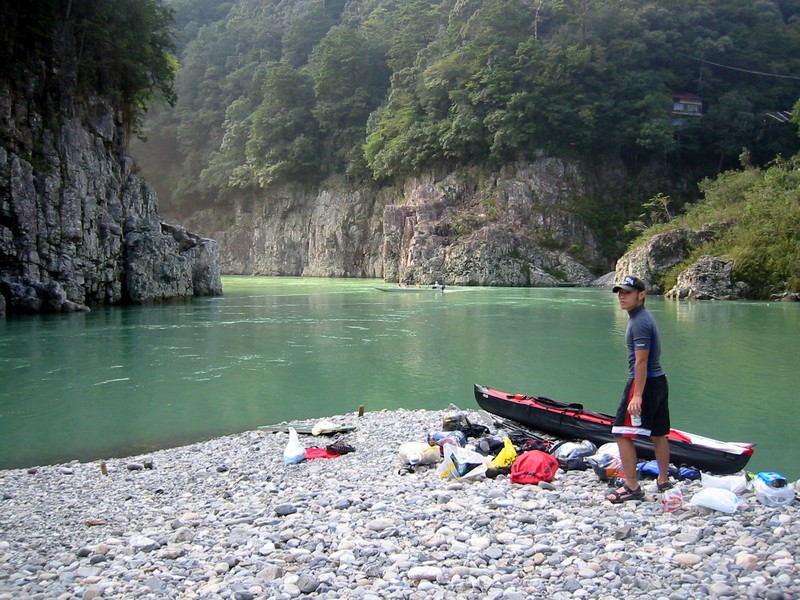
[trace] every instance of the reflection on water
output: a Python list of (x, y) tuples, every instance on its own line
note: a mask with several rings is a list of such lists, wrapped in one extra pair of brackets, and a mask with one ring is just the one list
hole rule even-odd
[[(0, 326), (0, 466), (20, 466), (125, 455), (188, 442), (286, 420), (353, 414), (362, 403), (369, 410), (404, 408), (444, 408), (450, 403), (476, 409), (471, 386), (476, 382), (512, 392), (535, 393), (612, 413), (627, 374), (624, 334), (628, 319), (608, 290), (475, 288), (439, 294), (397, 294), (375, 291), (376, 281), (285, 278), (225, 277), (225, 297), (176, 304), (108, 309), (86, 314), (11, 319)], [(760, 445), (750, 468), (800, 476), (795, 366), (800, 343), (800, 307), (795, 304), (668, 302), (652, 297), (646, 301), (659, 322), (664, 341), (662, 362), (670, 379), (673, 426), (730, 441), (755, 441)]]

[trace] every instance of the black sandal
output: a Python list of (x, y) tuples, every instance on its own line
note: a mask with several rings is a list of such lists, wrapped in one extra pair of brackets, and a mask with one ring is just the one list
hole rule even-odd
[(661, 483), (657, 483), (657, 486), (658, 492), (662, 492), (662, 493), (674, 487), (674, 483), (670, 481), (669, 481)]
[(643, 489), (639, 486), (636, 490), (633, 490), (624, 484), (621, 490), (616, 490), (606, 497), (612, 504), (616, 504), (628, 501), (637, 500), (643, 500), (645, 496)]

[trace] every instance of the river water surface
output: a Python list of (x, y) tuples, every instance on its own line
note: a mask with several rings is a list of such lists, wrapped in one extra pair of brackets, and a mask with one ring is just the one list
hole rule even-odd
[[(367, 410), (459, 407), (477, 409), (471, 386), (479, 383), (509, 392), (544, 395), (560, 401), (579, 402), (596, 411), (613, 412), (628, 372), (624, 336), (627, 317), (608, 290), (573, 288), (448, 288), (446, 294), (378, 292), (383, 283), (373, 280), (240, 277), (224, 277), (225, 297), (195, 299), (187, 303), (105, 309), (83, 314), (13, 318), (0, 323), (0, 469), (138, 454), (284, 421), (352, 414), (363, 404)], [(747, 469), (778, 471), (793, 479), (800, 477), (800, 425), (797, 370), (800, 353), (800, 304), (760, 302), (673, 302), (650, 296), (646, 303), (658, 320), (663, 339), (662, 362), (670, 381), (673, 427), (723, 440), (757, 442), (757, 450)]]

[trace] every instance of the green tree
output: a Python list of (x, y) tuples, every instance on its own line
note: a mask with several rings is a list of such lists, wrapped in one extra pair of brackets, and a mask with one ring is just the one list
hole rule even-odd
[(364, 130), (368, 117), (385, 99), (389, 83), (389, 72), (385, 62), (384, 49), (351, 27), (343, 25), (332, 30), (313, 51), (310, 61), (310, 69), (313, 74), (315, 103), (313, 113), (321, 131), (327, 135), (327, 148), (325, 154), (330, 157), (330, 166), (335, 170), (341, 168), (349, 151), (363, 140)]
[(247, 164), (251, 165), (253, 176), (260, 186), (265, 186), (299, 177), (305, 178), (317, 173), (319, 168), (318, 143), (318, 129), (312, 114), (313, 98), (312, 82), (309, 77), (285, 63), (280, 62), (270, 65), (264, 86), (263, 100), (252, 116), (252, 124), (246, 146)]
[(282, 58), (292, 66), (296, 68), (306, 63), (312, 50), (325, 36), (334, 24), (334, 22), (325, 10), (324, 3), (317, 0), (291, 18), (282, 39)]
[(329, 132), (363, 126), (368, 116), (384, 99), (388, 85), (388, 71), (380, 48), (376, 48), (362, 35), (352, 27), (342, 26), (331, 31), (314, 51), (311, 58), (316, 104), (314, 112), (322, 130)]
[[(797, 191), (800, 187), (800, 154), (790, 159), (777, 159), (765, 168), (748, 167), (738, 170), (727, 171), (712, 179), (704, 180), (700, 185), (703, 197), (684, 214), (666, 224), (651, 228), (639, 242), (658, 232), (679, 227), (699, 229), (710, 223), (726, 223), (720, 234), (696, 249), (686, 263), (690, 264), (703, 255), (723, 256), (734, 260), (733, 275), (735, 281), (743, 281), (750, 286), (749, 296), (753, 298), (768, 298), (772, 293), (800, 291), (800, 204), (797, 199)], [(679, 265), (667, 277), (669, 286), (686, 265)], [(652, 205), (663, 199), (655, 198)]]

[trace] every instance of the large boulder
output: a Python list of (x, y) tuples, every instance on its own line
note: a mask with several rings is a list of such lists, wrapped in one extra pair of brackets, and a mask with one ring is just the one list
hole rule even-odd
[[(89, 307), (83, 304), (71, 301), (60, 283), (56, 281), (51, 281), (46, 284), (28, 277), (12, 278), (0, 274), (0, 298), (5, 309), (6, 300), (15, 312), (31, 314), (88, 311)], [(4, 315), (4, 310), (0, 312), (0, 316)]]
[(678, 276), (676, 285), (664, 295), (670, 299), (723, 300), (733, 300), (742, 298), (746, 294), (747, 286), (742, 282), (733, 282), (733, 261), (713, 256), (703, 256)]
[(588, 286), (594, 278), (590, 271), (565, 252), (544, 249), (523, 235), (500, 228), (487, 228), (486, 236), (479, 234), (456, 241), (450, 245), (441, 245), (438, 252), (432, 256), (414, 257), (405, 272), (406, 280), (428, 283), (438, 278), (452, 285), (477, 285), (515, 287), (555, 287), (561, 285), (571, 285)]

